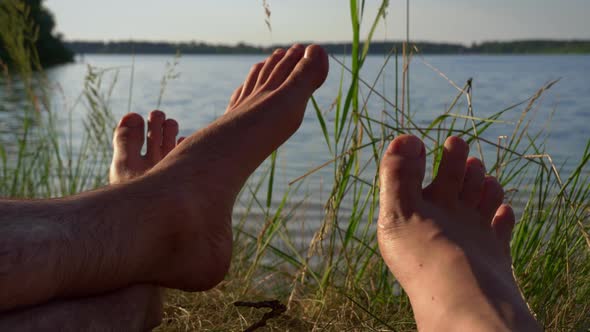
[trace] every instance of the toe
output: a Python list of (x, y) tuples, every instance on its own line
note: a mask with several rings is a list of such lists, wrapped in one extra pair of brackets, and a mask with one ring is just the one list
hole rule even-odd
[(484, 183), (479, 205), (479, 210), (482, 216), (482, 222), (488, 225), (490, 224), (492, 219), (496, 213), (503, 200), (504, 194), (503, 188), (495, 178), (490, 176), (487, 176), (484, 181)]
[(251, 94), (255, 87), (258, 80), (259, 75), (264, 65), (264, 62), (261, 62), (254, 65), (251, 69), (245, 82), (244, 82), (240, 96), (237, 101), (237, 104), (247, 98)]
[(277, 49), (266, 61), (259, 75), (256, 87), (257, 88), (265, 84), (277, 65), (285, 56), (286, 52), (282, 49)]
[(178, 122), (173, 119), (168, 119), (164, 122), (163, 129), (163, 137), (161, 149), (161, 155), (163, 159), (176, 145), (176, 136), (178, 135), (179, 129)]
[(295, 44), (289, 49), (283, 57), (281, 61), (277, 64), (269, 77), (266, 82), (265, 87), (271, 90), (275, 89), (282, 85), (292, 72), (299, 62), (303, 57), (305, 53), (305, 47), (299, 44)]
[[(295, 67), (291, 70), (287, 79), (283, 84), (288, 88), (283, 91), (291, 91), (306, 95), (310, 95), (323, 84), (327, 77), (329, 66), (328, 57), (324, 49), (317, 45), (311, 45), (306, 48), (304, 56), (299, 61)], [(278, 65), (272, 75), (275, 76), (275, 72), (277, 72), (277, 77), (281, 77), (282, 73), (278, 74), (283, 70)], [(281, 81), (278, 79), (271, 77), (267, 83), (267, 85), (272, 86), (277, 83), (269, 83), (273, 80)]]
[(485, 168), (483, 164), (480, 160), (476, 158), (470, 157), (467, 161), (465, 174), (461, 192), (460, 197), (466, 206), (474, 208), (478, 206), (482, 191), (485, 178)]
[(147, 147), (147, 152), (146, 157), (153, 162), (159, 162), (161, 159), (161, 150), (163, 135), (163, 126), (166, 119), (165, 113), (158, 111), (154, 111), (150, 113), (148, 120)]
[(229, 105), (228, 106), (226, 110), (226, 113), (231, 111), (235, 105), (236, 105), (238, 100), (241, 95), (243, 87), (243, 85), (240, 85), (233, 93), (230, 99)]
[(459, 201), (459, 193), (461, 192), (464, 180), (467, 159), (469, 151), (469, 147), (465, 141), (457, 137), (449, 137), (445, 142), (441, 162), (435, 179), (427, 190), (432, 199), (448, 206), (453, 206)]
[(496, 212), (492, 222), (492, 227), (495, 233), (498, 238), (502, 243), (503, 247), (509, 252), (510, 245), (510, 241), (512, 236), (512, 231), (514, 227), (515, 223), (515, 216), (512, 208), (508, 205), (505, 204), (500, 206), (500, 207)]
[(418, 204), (422, 199), (422, 182), (424, 177), (425, 167), (425, 149), (423, 144), (417, 137), (409, 135), (402, 135), (394, 140), (387, 150), (382, 160), (380, 170), (380, 208), (379, 225), (380, 229), (389, 229), (396, 225), (399, 221), (407, 219), (417, 208)]
[(143, 117), (135, 113), (129, 113), (122, 118), (115, 131), (113, 142), (115, 156), (130, 158), (140, 158), (141, 151), (144, 141), (144, 122)]

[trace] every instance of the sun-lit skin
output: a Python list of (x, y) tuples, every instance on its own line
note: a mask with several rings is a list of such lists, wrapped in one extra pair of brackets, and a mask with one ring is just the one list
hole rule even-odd
[(418, 328), (423, 331), (540, 331), (539, 327), (530, 313), (513, 276), (509, 246), (511, 234), (515, 219), (512, 209), (506, 205), (501, 205), (503, 198), (503, 189), (495, 178), (485, 175), (485, 168), (479, 159), (468, 158), (469, 146), (462, 140), (453, 136), (445, 142), (443, 156), (436, 178), (428, 187), (422, 188), (426, 163), (425, 147), (418, 137), (403, 135), (393, 141), (382, 159), (380, 174), (381, 188), (378, 239), (381, 253), (386, 263), (410, 297)]
[(86, 297), (135, 284), (147, 283), (165, 287), (194, 291), (208, 290), (223, 279), (229, 266), (232, 245), (231, 212), (237, 194), (248, 177), (266, 158), (292, 135), (301, 124), (308, 100), (312, 94), (326, 79), (329, 59), (321, 47), (296, 45), (288, 50), (278, 50), (264, 62), (254, 65), (247, 79), (231, 98), (229, 112), (207, 127), (188, 137), (146, 174), (99, 190), (61, 199), (42, 201), (0, 201), (0, 234), (1, 242), (0, 311), (39, 304), (54, 298)]
[[(0, 316), (0, 324), (37, 317), (58, 320), (64, 315), (51, 316), (59, 309), (68, 314), (81, 310), (80, 320), (103, 316), (103, 325), (115, 303), (125, 310), (138, 300), (144, 299), (146, 306), (135, 310), (134, 323), (142, 322), (144, 328), (160, 320), (161, 304), (155, 285), (191, 291), (207, 290), (221, 281), (228, 269), (231, 256), (231, 212), (236, 195), (248, 177), (268, 156), (294, 133), (301, 123), (309, 97), (325, 80), (328, 69), (327, 55), (320, 47), (295, 45), (287, 51), (278, 49), (264, 62), (254, 65), (244, 83), (232, 95), (226, 114), (209, 126), (182, 140), (177, 140), (178, 124), (160, 111), (150, 113), (146, 139), (144, 119), (135, 113), (124, 116), (115, 132), (114, 144), (115, 153), (110, 175), (113, 185), (98, 191), (53, 201), (0, 201), (0, 234), (3, 240), (0, 282), (0, 310), (19, 308), (55, 299), (86, 297), (80, 300), (54, 302), (47, 306)], [(469, 148), (463, 140), (453, 137), (447, 140), (438, 174), (432, 184), (422, 189), (426, 153), (422, 142), (416, 137), (404, 135), (394, 139), (383, 158), (380, 170), (381, 188), (378, 240), (381, 253), (386, 263), (410, 297), (419, 329), (425, 331), (448, 330), (467, 331), (540, 330), (520, 293), (512, 274), (509, 242), (514, 222), (514, 214), (510, 206), (502, 205), (503, 189), (494, 178), (485, 176), (485, 169), (479, 160), (468, 157)], [(89, 297), (135, 284), (151, 284), (155, 286), (136, 286), (95, 298)], [(144, 142), (147, 146), (145, 157), (140, 153)]]
[[(118, 184), (134, 179), (144, 174), (164, 158), (179, 144), (187, 138), (185, 137), (176, 138), (179, 132), (179, 123), (174, 119), (170, 118), (162, 111), (156, 110), (151, 112), (148, 117), (147, 134), (143, 117), (136, 113), (129, 113), (120, 120), (115, 130), (113, 140), (113, 157), (109, 173), (109, 184)], [(227, 113), (234, 109), (242, 87), (241, 85), (230, 98), (230, 102), (225, 112)], [(144, 144), (146, 148), (145, 156), (141, 152)]]
[[(109, 173), (109, 183), (113, 184), (117, 184), (126, 182), (144, 174), (170, 153), (175, 146), (185, 138), (177, 139), (179, 128), (177, 121), (173, 119), (166, 119), (166, 114), (161, 111), (154, 111), (149, 114), (148, 121), (147, 139), (145, 132), (145, 125), (143, 117), (135, 113), (131, 113), (124, 116), (120, 121), (115, 131), (113, 141), (113, 158)], [(146, 154), (142, 156), (141, 151), (145, 143), (146, 147)]]
[[(143, 331), (152, 329), (161, 323), (163, 303), (159, 288), (153, 285), (136, 285), (104, 295), (73, 300), (57, 301), (4, 315), (0, 314), (0, 330), (9, 331), (17, 329), (21, 331), (36, 331), (43, 328), (54, 327), (64, 332), (85, 330), (106, 331)], [(109, 183), (120, 184), (140, 176), (152, 168), (168, 154), (175, 146), (183, 141), (186, 137), (176, 138), (179, 124), (173, 119), (166, 119), (166, 113), (159, 111), (154, 111), (149, 114), (147, 140), (145, 140), (145, 124), (142, 116), (135, 113), (128, 114), (121, 119), (115, 130), (113, 141), (114, 155), (109, 174)], [(141, 153), (141, 147), (146, 143), (147, 152), (144, 157)], [(112, 317), (125, 317), (117, 320), (115, 325)], [(228, 106), (227, 111), (233, 109)]]

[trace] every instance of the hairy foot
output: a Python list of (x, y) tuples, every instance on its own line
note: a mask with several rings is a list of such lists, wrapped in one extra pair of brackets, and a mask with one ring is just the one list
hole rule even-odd
[[(244, 83), (232, 97), (226, 113), (209, 126), (188, 137), (142, 177), (132, 182), (130, 187), (121, 188), (126, 197), (134, 197), (138, 204), (148, 204), (158, 214), (166, 214), (160, 218), (160, 226), (153, 232), (152, 243), (140, 242), (151, 255), (145, 255), (143, 279), (136, 282), (156, 283), (166, 287), (194, 291), (206, 290), (214, 286), (223, 279), (229, 267), (232, 248), (231, 214), (235, 199), (247, 179), (263, 161), (298, 129), (302, 121), (308, 100), (312, 94), (325, 80), (328, 70), (328, 61), (326, 53), (321, 47), (313, 45), (306, 48), (300, 45), (295, 45), (287, 51), (278, 49), (265, 62), (254, 65)], [(145, 203), (145, 196), (154, 191), (158, 187), (158, 199)]]
[[(141, 115), (134, 113), (127, 114), (120, 121), (115, 131), (113, 141), (114, 153), (109, 174), (109, 182), (113, 184), (126, 182), (143, 174), (153, 167), (165, 157), (182, 139), (176, 140), (179, 129), (178, 123), (173, 119), (166, 119), (165, 113), (158, 111), (152, 111), (148, 118), (148, 122), (147, 141), (145, 138), (145, 129), (144, 120)], [(147, 145), (146, 155), (142, 156), (141, 151), (145, 141)]]
[(394, 140), (383, 157), (380, 173), (381, 183), (380, 213), (378, 225), (378, 241), (383, 258), (410, 298), (419, 329), (426, 331), (436, 330), (487, 331), (515, 330), (526, 331), (539, 329), (519, 291), (512, 272), (509, 244), (515, 219), (512, 209), (506, 205), (501, 205), (503, 200), (503, 189), (495, 178), (486, 176), (483, 164), (477, 158), (468, 158), (469, 146), (462, 140), (453, 136), (445, 142), (443, 157), (436, 177), (432, 184), (422, 189), (425, 170), (425, 149), (423, 143), (415, 136), (401, 136)]
[[(287, 51), (277, 51), (263, 63), (255, 65), (239, 93), (228, 108), (228, 112), (213, 123), (184, 140), (150, 170), (134, 179), (97, 190), (62, 199), (39, 201), (3, 201), (1, 231), (6, 241), (0, 242), (0, 286), (0, 310), (9, 310), (40, 304), (50, 300), (86, 297), (128, 287), (137, 284), (152, 284), (191, 291), (207, 290), (220, 282), (229, 268), (232, 248), (231, 213), (237, 195), (248, 178), (262, 162), (297, 130), (302, 122), (308, 100), (326, 78), (328, 70), (328, 57), (321, 47), (296, 45)], [(144, 140), (126, 140), (131, 149), (118, 148), (115, 164), (140, 160), (138, 152)], [(139, 119), (139, 124), (124, 122), (122, 131), (142, 125)], [(114, 182), (131, 176), (115, 174)], [(124, 156), (130, 150), (138, 154)], [(120, 132), (120, 137), (131, 137)], [(127, 167), (135, 171), (141, 168)], [(123, 146), (122, 140), (115, 140)]]

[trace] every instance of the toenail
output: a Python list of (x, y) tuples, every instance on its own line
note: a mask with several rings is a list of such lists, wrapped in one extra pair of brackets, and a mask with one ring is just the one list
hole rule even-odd
[(281, 48), (277, 49), (274, 51), (275, 56), (276, 55), (281, 54), (285, 52), (285, 50)]
[(424, 152), (424, 146), (422, 142), (418, 138), (414, 136), (408, 136), (403, 138), (399, 138), (395, 140), (390, 145), (389, 149), (389, 153), (402, 156), (407, 158), (414, 159), (421, 157)]
[(164, 124), (165, 127), (170, 128), (174, 128), (178, 127), (178, 124), (176, 120), (172, 119), (167, 119)]
[(165, 114), (161, 111), (157, 110), (150, 112), (150, 119), (160, 118), (164, 118), (165, 116)]
[(455, 136), (451, 136), (444, 142), (444, 147), (450, 149), (454, 147), (458, 148), (460, 147), (464, 149), (469, 149), (469, 145), (462, 138)]
[(482, 162), (479, 159), (471, 157), (472, 158), (469, 158), (467, 162), (468, 166), (468, 167), (472, 167), (476, 168), (485, 172), (486, 169)]
[(138, 127), (142, 125), (143, 125), (143, 120), (141, 116), (135, 113), (131, 113), (126, 115), (121, 119), (120, 126), (129, 127)]
[(308, 59), (313, 57), (315, 56), (311, 54), (314, 54), (314, 52), (316, 56), (321, 50), (317, 45), (310, 45), (305, 49), (304, 58), (308, 58)]
[(291, 50), (297, 51), (303, 49), (304, 47), (303, 45), (299, 44), (294, 44), (291, 48)]

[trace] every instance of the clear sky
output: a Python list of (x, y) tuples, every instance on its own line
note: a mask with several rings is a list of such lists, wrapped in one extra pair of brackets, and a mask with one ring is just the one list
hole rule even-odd
[[(265, 17), (261, 0), (102, 0), (98, 1), (64, 0), (46, 0), (46, 4), (56, 15), (59, 32), (63, 33), (67, 40), (115, 40), (200, 41), (229, 44), (244, 42), (263, 45), (301, 41), (350, 41), (349, 0), (269, 0), (272, 12), (272, 33), (269, 32), (264, 22)], [(590, 0), (411, 0), (411, 38), (415, 40), (442, 41), (468, 43), (475, 41), (525, 39), (531, 38), (590, 39)], [(377, 39), (401, 39), (405, 34), (405, 0), (391, 0), (386, 25), (381, 27), (376, 35)], [(367, 0), (365, 19), (367, 24), (375, 15), (381, 0)]]

